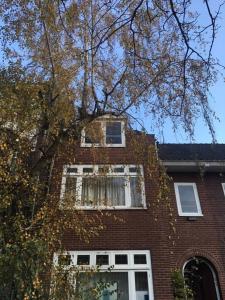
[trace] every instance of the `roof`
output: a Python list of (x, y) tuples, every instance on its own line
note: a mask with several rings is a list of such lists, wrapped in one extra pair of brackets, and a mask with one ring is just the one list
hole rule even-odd
[(225, 161), (225, 144), (158, 144), (158, 148), (159, 158), (164, 161)]

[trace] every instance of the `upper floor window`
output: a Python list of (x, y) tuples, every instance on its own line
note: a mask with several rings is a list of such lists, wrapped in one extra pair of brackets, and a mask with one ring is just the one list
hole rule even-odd
[(225, 196), (225, 183), (222, 183), (222, 186), (224, 194)]
[(64, 167), (62, 182), (61, 196), (62, 204), (65, 208), (70, 205), (83, 208), (140, 208), (145, 206), (143, 170), (143, 166), (127, 165), (115, 165), (111, 166), (107, 165), (71, 165)]
[(91, 146), (98, 147), (125, 147), (125, 122), (122, 120), (99, 119), (89, 124), (86, 128), (82, 130), (81, 139), (81, 146), (84, 147), (93, 147)]
[(201, 216), (202, 214), (201, 208), (196, 185), (195, 183), (174, 183), (175, 189), (176, 200), (178, 209), (178, 212), (180, 216)]

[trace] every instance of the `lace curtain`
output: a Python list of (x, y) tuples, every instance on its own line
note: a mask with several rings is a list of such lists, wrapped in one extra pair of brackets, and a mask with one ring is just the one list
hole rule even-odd
[(125, 206), (125, 177), (95, 177), (97, 178), (84, 177), (82, 180), (82, 190), (81, 205), (84, 206)]

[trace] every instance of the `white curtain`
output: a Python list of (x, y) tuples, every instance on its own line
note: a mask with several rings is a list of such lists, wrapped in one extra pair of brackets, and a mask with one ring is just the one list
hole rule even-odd
[(142, 200), (141, 185), (140, 178), (136, 177), (130, 177), (130, 181), (131, 199), (131, 206), (134, 207), (141, 207), (142, 205)]
[(97, 177), (93, 178), (89, 177), (83, 177), (82, 182), (82, 197), (81, 201), (83, 206), (111, 206), (125, 206), (125, 177)]

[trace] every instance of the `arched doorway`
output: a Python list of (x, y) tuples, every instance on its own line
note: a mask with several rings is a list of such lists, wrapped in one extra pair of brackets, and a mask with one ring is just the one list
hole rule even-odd
[(184, 274), (185, 280), (188, 286), (192, 289), (194, 296), (193, 300), (221, 300), (219, 288), (218, 277), (215, 269), (211, 263), (208, 260), (201, 257), (194, 257), (185, 263), (184, 268)]

